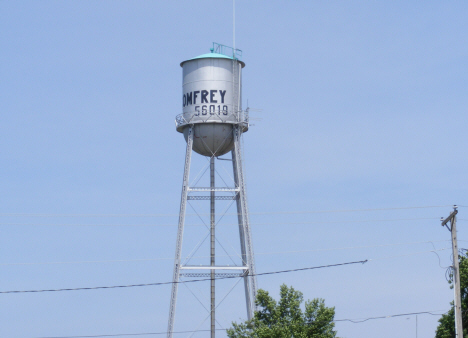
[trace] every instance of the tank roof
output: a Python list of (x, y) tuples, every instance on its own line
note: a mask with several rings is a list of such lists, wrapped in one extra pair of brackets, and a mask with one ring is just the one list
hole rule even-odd
[[(212, 52), (210, 53), (208, 53), (200, 55), (191, 59), (186, 60), (180, 63), (181, 68), (182, 66), (185, 62), (199, 59), (212, 58), (228, 59), (233, 60), (233, 57), (230, 57), (226, 55)], [(245, 67), (245, 63), (244, 62), (239, 60), (240, 59), (235, 59), (240, 63), (241, 63), (243, 69)]]

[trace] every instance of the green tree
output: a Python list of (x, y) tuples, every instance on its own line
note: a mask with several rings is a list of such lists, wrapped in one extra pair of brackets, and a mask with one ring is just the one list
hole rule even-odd
[[(461, 294), (463, 337), (468, 337), (468, 256), (466, 251), (462, 252), (459, 256), (460, 288)], [(455, 328), (454, 311), (453, 302), (451, 302), (452, 307), (448, 313), (443, 315), (439, 320), (439, 324), (436, 331), (436, 338), (455, 338)], [(450, 274), (449, 279), (450, 288), (453, 289), (453, 276), (454, 275)]]
[(326, 307), (323, 299), (315, 299), (305, 302), (305, 310), (300, 309), (303, 302), (303, 293), (283, 284), (280, 288), (280, 299), (278, 303), (271, 297), (267, 291), (259, 289), (255, 302), (259, 310), (255, 312), (253, 320), (238, 324), (233, 322), (233, 327), (227, 330), (228, 338), (336, 338), (336, 333), (334, 330), (334, 321), (335, 309)]

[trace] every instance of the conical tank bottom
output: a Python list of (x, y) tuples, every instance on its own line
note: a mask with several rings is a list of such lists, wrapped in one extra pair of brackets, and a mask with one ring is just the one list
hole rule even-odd
[[(223, 155), (232, 150), (234, 145), (233, 134), (233, 128), (231, 124), (211, 123), (201, 123), (193, 125), (194, 138), (193, 139), (193, 150), (201, 155), (210, 157), (214, 155), (215, 157)], [(188, 135), (188, 126), (183, 131), (185, 140), (187, 141)]]

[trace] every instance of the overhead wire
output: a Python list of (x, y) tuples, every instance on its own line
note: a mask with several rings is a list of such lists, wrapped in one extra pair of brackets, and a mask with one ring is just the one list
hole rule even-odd
[[(287, 251), (265, 252), (255, 253), (256, 256), (269, 255), (276, 255), (304, 253), (328, 251), (349, 250), (359, 249), (378, 248), (395, 246), (412, 245), (424, 244), (431, 243), (450, 242), (450, 240), (438, 240), (434, 241), (403, 242), (398, 243), (382, 244), (362, 246), (356, 246), (332, 248), (319, 249), (301, 250)], [(0, 266), (17, 265), (33, 265), (76, 264), (101, 263), (135, 262), (169, 260), (173, 260), (175, 257), (155, 257), (157, 258), (141, 259), (132, 259), (110, 260), (79, 261), (72, 261), (62, 262), (58, 261), (52, 262), (36, 262), (4, 263), (0, 263)], [(202, 256), (194, 256), (191, 258), (209, 258), (212, 256), (206, 255)], [(226, 257), (226, 255), (217, 255), (217, 257), (222, 258)], [(434, 252), (435, 249), (430, 251), (420, 252), (423, 253)], [(234, 255), (227, 255), (231, 257), (237, 257)]]
[[(398, 210), (423, 209), (453, 207), (453, 205), (433, 205), (431, 206), (419, 206), (401, 207), (379, 208), (351, 209), (346, 209), (303, 211), (286, 211), (264, 212), (250, 212), (249, 215), (288, 214), (303, 214), (326, 213), (334, 213), (357, 212), (385, 211)], [(170, 217), (179, 216), (179, 214), (107, 214), (57, 214), (49, 213), (45, 214), (35, 213), (0, 213), (0, 217), (76, 217)], [(237, 213), (233, 213), (233, 215), (237, 215)]]
[(381, 319), (385, 319), (398, 317), (405, 316), (415, 315), (426, 314), (435, 315), (439, 316), (444, 314), (448, 312), (449, 311), (445, 311), (446, 312), (439, 314), (433, 312), (437, 312), (445, 310), (434, 310), (432, 311), (426, 311), (418, 312), (406, 313), (390, 315), (373, 317), (358, 319), (342, 319), (334, 320), (334, 322), (343, 322), (348, 321), (352, 323), (362, 323), (370, 320)]
[[(166, 331), (164, 332), (157, 332), (135, 333), (129, 333), (111, 334), (89, 335), (85, 335), (63, 336), (48, 336), (34, 337), (37, 338), (89, 338), (112, 337), (134, 336), (153, 335), (165, 335), (169, 332)], [(172, 331), (173, 334), (191, 333), (194, 332), (209, 332), (212, 330), (208, 330), (202, 329), (204, 330), (199, 330), (195, 331), (191, 330), (185, 331)], [(227, 329), (216, 329), (216, 331), (224, 331)]]
[[(385, 222), (411, 221), (422, 220), (440, 220), (436, 217), (426, 218), (412, 218), (390, 219), (378, 219), (356, 220), (327, 221), (290, 222), (278, 222), (250, 223), (251, 226), (264, 226), (287, 225), (298, 225), (321, 224), (332, 224), (355, 223)], [(162, 227), (177, 227), (178, 225), (174, 223), (172, 224), (75, 224), (71, 223), (63, 224), (65, 223), (57, 224), (51, 223), (45, 224), (23, 223), (0, 223), (0, 226), (4, 225), (5, 226), (68, 226), (91, 227)], [(184, 226), (205, 226), (207, 225), (202, 223), (200, 224), (185, 224)], [(239, 224), (235, 223), (224, 224), (223, 222), (222, 226), (236, 226)], [(193, 214), (200, 218), (203, 213), (196, 213), (198, 214)]]
[[(253, 213), (258, 215), (275, 214), (301, 214), (324, 213), (350, 212), (371, 211), (395, 210), (412, 209), (449, 207), (447, 206), (425, 206), (423, 207), (384, 208), (376, 209), (332, 210), (293, 212), (275, 212)], [(39, 217), (160, 217), (175, 216), (178, 214), (170, 215), (122, 215), (77, 215), (55, 214), (51, 215), (39, 214), (0, 214), (0, 216), (16, 216)], [(81, 290), (114, 288), (172, 284), (175, 282), (166, 282), (164, 283), (156, 283), (103, 287), (66, 289), (42, 290), (12, 291), (0, 292), (1, 293), (45, 292)], [(317, 222), (285, 223), (252, 223), (252, 225), (309, 224), (325, 223), (370, 222), (401, 221), (408, 220), (433, 220), (437, 218), (415, 218), (411, 219), (377, 220), (353, 221)], [(256, 276), (297, 271), (323, 268), (342, 265), (362, 263), (363, 264), (370, 260), (351, 262), (324, 266), (278, 271), (256, 274)], [(334, 321), (348, 321), (354, 323), (358, 323), (374, 319), (379, 319), (421, 314), (441, 315), (428, 312), (420, 312), (416, 313), (411, 313), (367, 318), (363, 320), (342, 319)], [(108, 337), (112, 336), (156, 334), (166, 334), (167, 332), (159, 333), (148, 333), (109, 335), (81, 336), (66, 336), (66, 338), (75, 337)], [(411, 254), (371, 259), (373, 260), (398, 257), (417, 254), (425, 252), (420, 252)], [(212, 280), (210, 279), (183, 281), (185, 283)], [(194, 331), (180, 331), (172, 333), (188, 333)], [(221, 277), (215, 279), (237, 278), (239, 277)], [(28, 225), (26, 224), (7, 224), (3, 223), (2, 225)], [(446, 249), (426, 251), (431, 252), (446, 250)], [(142, 225), (145, 226), (162, 226), (160, 225)], [(96, 226), (110, 226), (108, 225), (93, 225)], [(68, 224), (67, 225), (73, 226), (76, 224)], [(275, 254), (273, 253), (262, 253), (265, 254)], [(200, 331), (210, 331), (208, 330), (197, 330)], [(119, 226), (129, 226), (124, 224)], [(90, 225), (83, 224), (85, 227)], [(309, 250), (313, 252), (318, 250)]]
[(441, 264), (441, 260), (439, 255), (436, 251), (436, 248), (433, 242), (430, 242), (430, 243), (434, 249), (433, 253), (434, 251), (434, 253), (438, 258), (439, 267), (443, 269), (446, 269), (450, 267), (450, 266), (443, 267)]
[(436, 250), (424, 251), (413, 253), (398, 255), (383, 257), (371, 259), (368, 259), (368, 261), (373, 261), (387, 259), (405, 257), (410, 256), (417, 255), (430, 252), (442, 251), (447, 250), (452, 248), (450, 247), (446, 248), (444, 248)]
[[(441, 310), (434, 310), (430, 311), (426, 311), (405, 313), (371, 317), (366, 318), (350, 319), (336, 319), (332, 322), (349, 322), (355, 324), (363, 323), (370, 320), (382, 319), (386, 319), (399, 317), (419, 315), (427, 314), (435, 316), (440, 316), (445, 314), (449, 311)], [(135, 333), (106, 334), (96, 335), (85, 335), (63, 336), (48, 336), (34, 337), (37, 338), (89, 338), (112, 337), (134, 336), (153, 335), (164, 335), (168, 333), (167, 331), (165, 332), (157, 332)], [(204, 332), (209, 332), (212, 330), (202, 329), (204, 330), (197, 329), (199, 330), (181, 331), (172, 331), (173, 334), (189, 333)], [(216, 329), (216, 331), (225, 331), (225, 329)], [(445, 311), (442, 313), (433, 313), (436, 312), (440, 312)]]
[[(158, 282), (154, 283), (131, 284), (125, 285), (102, 286), (94, 287), (65, 288), (57, 289), (28, 290), (22, 290), (0, 291), (0, 294), (34, 293), (50, 292), (75, 291), (105, 289), (127, 288), (136, 287), (156, 286), (176, 284), (191, 283), (209, 281), (213, 278), (203, 278), (204, 279), (198, 279), (183, 281)], [(247, 275), (249, 276), (261, 276), (279, 274), (296, 272), (341, 266), (344, 266), (358, 264), (363, 264), (369, 261), (367, 259), (365, 260), (340, 263), (310, 267), (275, 271), (260, 273), (252, 274)], [(214, 280), (219, 280), (240, 278), (244, 278), (244, 276), (225, 276), (214, 278)]]

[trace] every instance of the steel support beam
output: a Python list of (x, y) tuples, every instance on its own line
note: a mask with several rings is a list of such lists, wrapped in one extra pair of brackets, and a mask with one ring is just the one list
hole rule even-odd
[[(204, 277), (209, 278), (211, 278), (211, 273), (181, 273), (180, 275), (181, 277), (200, 278)], [(215, 278), (229, 278), (242, 277), (243, 275), (244, 274), (234, 273), (215, 273)]]
[[(188, 196), (187, 200), (209, 200), (211, 201), (212, 196)], [(215, 200), (235, 200), (236, 198), (236, 196), (215, 196)]]
[(246, 270), (249, 268), (246, 266), (212, 266), (214, 265), (206, 266), (201, 265), (199, 266), (187, 266), (183, 265), (185, 266), (180, 266), (180, 270)]
[(234, 148), (232, 151), (232, 158), (235, 184), (239, 191), (236, 201), (238, 218), (240, 242), (242, 259), (244, 265), (248, 266), (248, 273), (244, 277), (244, 285), (248, 320), (252, 319), (255, 308), (255, 300), (257, 291), (256, 274), (249, 220), (246, 191), (243, 170), (241, 144), (242, 126), (238, 125), (233, 129), (234, 137)]
[(190, 191), (209, 192), (213, 191), (218, 192), (239, 192), (239, 188), (235, 188), (217, 187), (191, 187), (187, 190)]
[(174, 264), (173, 279), (171, 294), (171, 299), (168, 324), (167, 335), (168, 338), (172, 338), (175, 318), (176, 305), (181, 262), (181, 256), (184, 226), (186, 210), (187, 198), (189, 187), (189, 179), (191, 158), (193, 143), (193, 129), (190, 125), (188, 132), (186, 151), (184, 170), (182, 189), (180, 207), (178, 229)]

